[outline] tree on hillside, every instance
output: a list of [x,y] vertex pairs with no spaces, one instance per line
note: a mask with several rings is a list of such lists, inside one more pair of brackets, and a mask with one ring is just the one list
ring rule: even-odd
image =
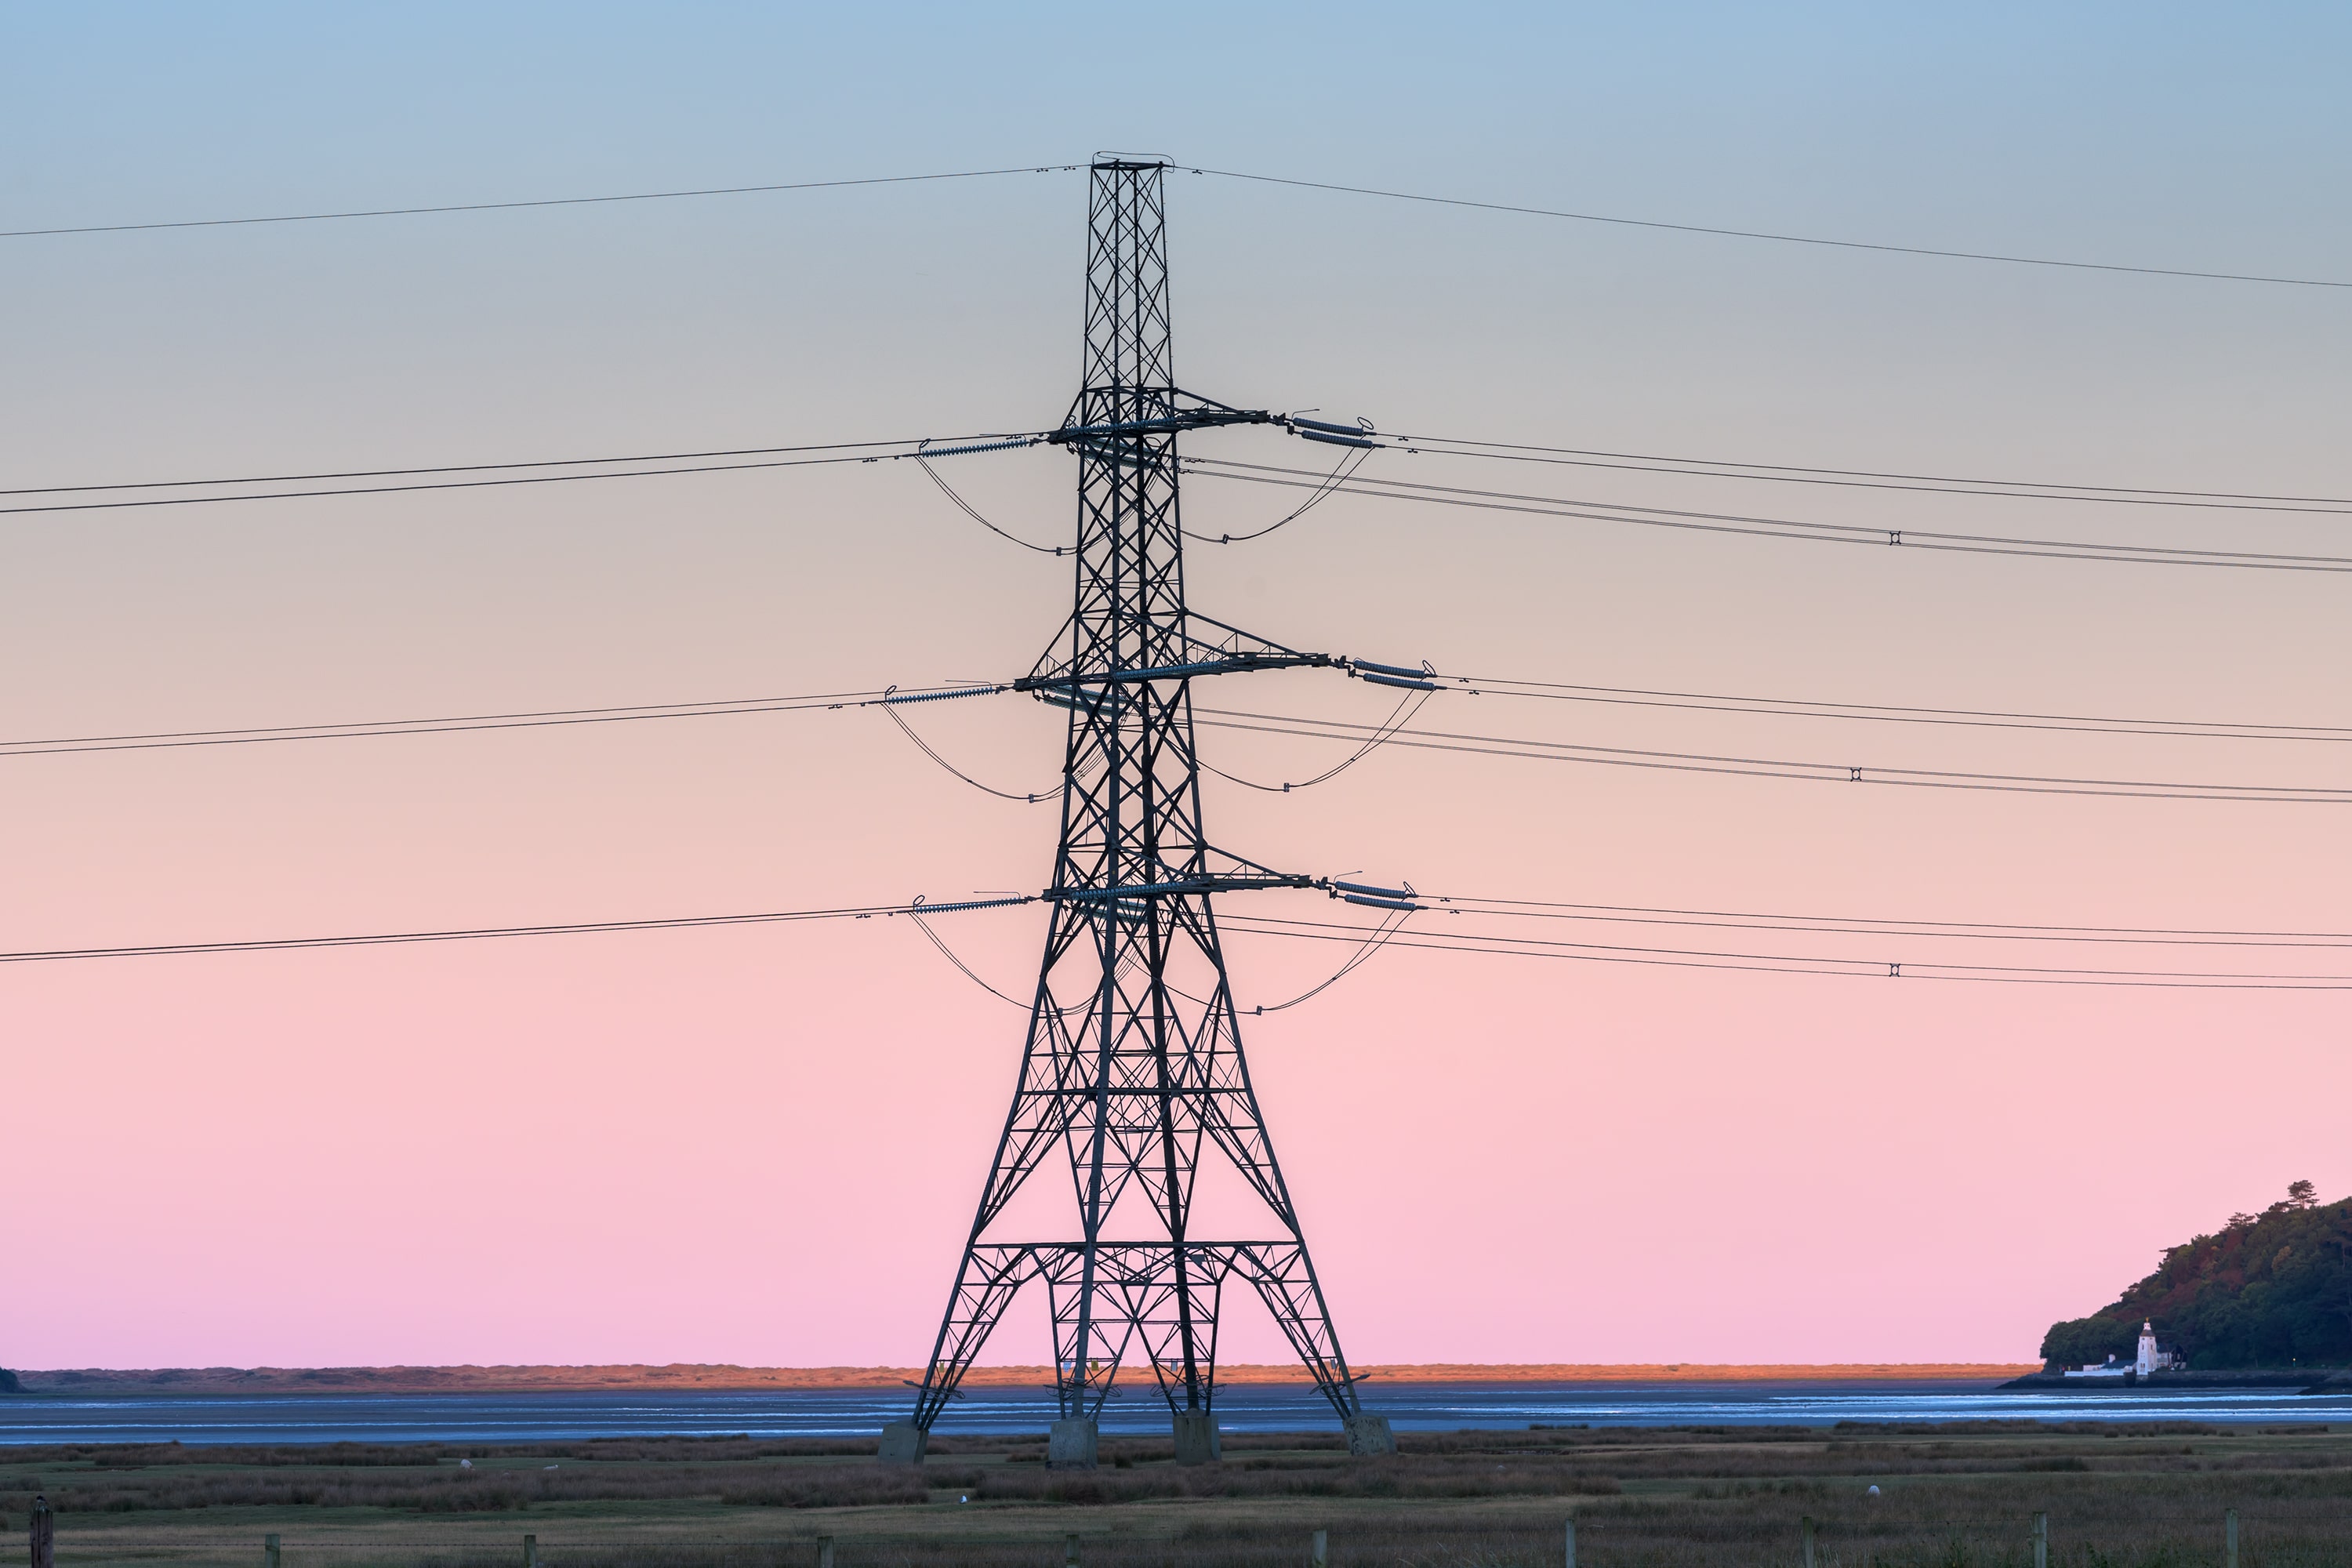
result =
[[2160,1338],[2199,1371],[2352,1365],[2352,1199],[2322,1205],[2313,1183],[2300,1181],[2260,1215],[2235,1215],[2218,1235],[2201,1236],[2165,1252],[2155,1272],[2128,1288],[2116,1302],[2091,1316],[2053,1324],[2042,1345],[2044,1361],[2056,1368],[2132,1355],[2142,1321],[2152,1321]]

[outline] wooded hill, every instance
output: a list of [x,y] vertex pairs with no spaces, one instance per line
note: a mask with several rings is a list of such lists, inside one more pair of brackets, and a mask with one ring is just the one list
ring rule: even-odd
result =
[[2126,1289],[2115,1303],[2088,1317],[2053,1324],[2040,1352],[2052,1370],[2134,1357],[2142,1321],[2152,1321],[2160,1344],[2185,1355],[2192,1371],[2352,1366],[2352,1198],[2321,1205],[2311,1182],[2295,1182],[2285,1198],[2258,1215],[2234,1214],[2217,1235],[2201,1235],[2166,1251],[2156,1271]]

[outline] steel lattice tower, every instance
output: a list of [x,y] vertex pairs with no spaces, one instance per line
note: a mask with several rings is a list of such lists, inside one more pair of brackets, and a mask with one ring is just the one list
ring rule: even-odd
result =
[[[885,1433],[884,1457],[919,1461],[928,1432],[1022,1285],[1042,1278],[1050,1295],[1059,1413],[1053,1462],[1091,1465],[1097,1416],[1122,1365],[1146,1360],[1174,1417],[1181,1458],[1213,1458],[1216,1336],[1224,1284],[1237,1279],[1265,1301],[1361,1452],[1391,1448],[1385,1420],[1364,1415],[1249,1079],[1212,901],[1216,891],[1316,885],[1213,848],[1203,833],[1190,691],[1195,678],[1248,669],[1342,662],[1255,639],[1186,608],[1177,449],[1178,432],[1219,425],[1287,423],[1181,393],[1171,372],[1162,163],[1109,159],[1092,165],[1083,388],[1054,439],[1079,460],[1076,605],[1064,633],[1019,688],[1069,710],[1061,829],[1046,939],[1017,1087],[911,1419]],[[1076,1236],[1054,1240],[996,1239],[999,1215],[1058,1149],[1066,1152],[1077,1206]],[[1202,1239],[1191,1227],[1196,1173],[1203,1156],[1229,1163],[1265,1208],[1264,1240]]]

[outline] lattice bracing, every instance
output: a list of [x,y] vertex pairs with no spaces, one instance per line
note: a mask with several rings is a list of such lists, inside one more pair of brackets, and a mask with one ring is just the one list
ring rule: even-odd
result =
[[[915,1411],[915,1426],[928,1431],[1022,1286],[1042,1276],[1051,1300],[1058,1404],[1064,1416],[1097,1415],[1125,1365],[1146,1365],[1172,1411],[1212,1410],[1218,1325],[1228,1279],[1244,1281],[1268,1309],[1342,1418],[1360,1408],[1248,1074],[1213,904],[1217,893],[1308,883],[1214,847],[1204,836],[1191,697],[1193,679],[1251,669],[1328,664],[1186,609],[1176,441],[1181,430],[1270,419],[1180,392],[1171,356],[1162,164],[1108,159],[1093,166],[1083,387],[1055,438],[1079,463],[1074,612],[1022,687],[1069,710],[1060,839],[1051,889],[1052,912],[1015,1091]],[[1203,1155],[1229,1165],[1263,1205],[1269,1241],[1209,1240],[1190,1233],[1196,1177]],[[1067,1163],[1076,1210],[1076,1237],[1048,1241],[1001,1240],[993,1233],[1008,1205],[1058,1149]],[[1105,1229],[1123,1198],[1150,1208],[1155,1236],[1117,1239]]]

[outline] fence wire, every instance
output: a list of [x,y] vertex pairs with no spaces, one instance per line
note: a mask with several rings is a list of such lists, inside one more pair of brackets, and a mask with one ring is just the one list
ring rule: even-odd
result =
[[[2034,1515],[1943,1517],[1868,1508],[1805,1516],[1694,1518],[1687,1509],[1624,1500],[1574,1519],[1574,1568],[2352,1568],[2352,1501],[2239,1510],[2233,1557],[2224,1512],[2155,1508],[2085,1520],[2050,1514],[2038,1554]],[[445,1530],[285,1532],[273,1554],[251,1531],[112,1528],[71,1531],[58,1542],[58,1568],[145,1568],[163,1563],[197,1568],[819,1568],[817,1532],[751,1539],[561,1529],[540,1534],[458,1524]],[[1566,1515],[1479,1521],[1450,1510],[1406,1510],[1394,1519],[1335,1521],[1328,1533],[1328,1568],[1379,1564],[1405,1568],[1560,1568],[1570,1563]],[[1293,1568],[1307,1560],[1307,1520],[1294,1523],[1106,1521],[1097,1515],[1077,1522],[1077,1561],[1095,1568]],[[1027,1521],[998,1527],[974,1518],[972,1529],[861,1536],[848,1520],[833,1550],[833,1568],[1050,1568],[1069,1562],[1070,1531]]]

